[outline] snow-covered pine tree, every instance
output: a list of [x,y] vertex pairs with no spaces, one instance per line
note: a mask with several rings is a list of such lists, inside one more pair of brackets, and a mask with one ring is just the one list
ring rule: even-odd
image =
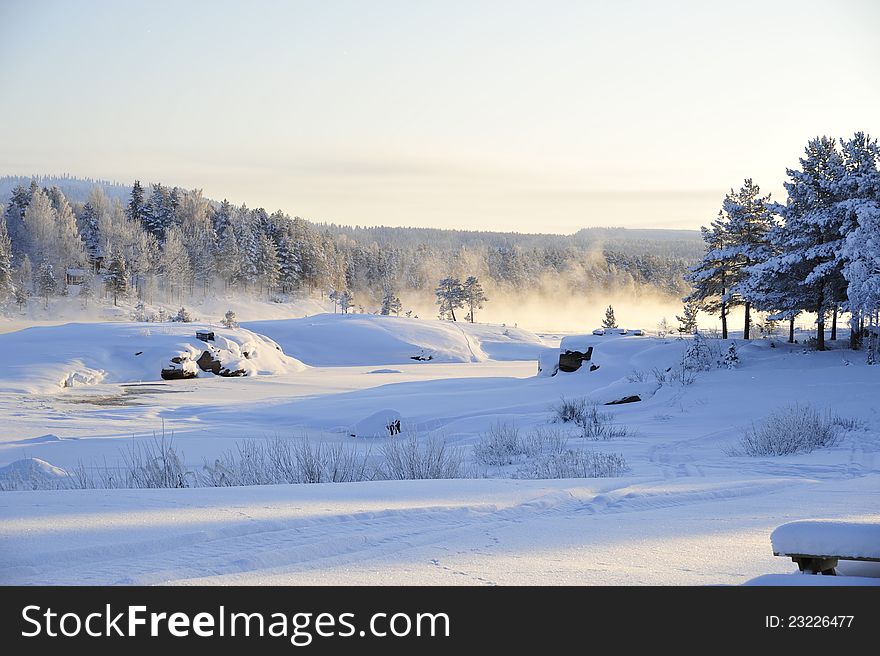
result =
[[347,314],[354,302],[354,295],[350,291],[346,290],[341,292],[339,296],[339,303],[342,314]]
[[178,322],[187,323],[191,323],[194,319],[190,313],[185,307],[181,307],[171,321]]
[[31,186],[17,185],[12,192],[3,214],[7,225],[7,230],[11,241],[13,257],[17,259],[25,254],[25,250],[27,246],[27,233],[23,219],[33,191],[36,186],[35,181]]
[[839,203],[837,208],[844,216],[844,226],[850,229],[846,232],[840,254],[843,276],[847,282],[846,299],[846,308],[850,313],[851,334],[850,343],[853,348],[860,347],[861,335],[866,322],[868,334],[872,334],[878,329],[877,314],[880,309],[880,148],[877,141],[860,132],[841,144],[841,150],[844,172],[838,188]]
[[324,267],[320,253],[320,240],[318,236],[307,222],[299,217],[295,217],[291,222],[291,230],[293,257],[299,269],[299,276],[303,283],[308,286],[311,291],[321,283],[321,274]]
[[225,314],[223,320],[221,320],[222,325],[227,328],[231,329],[239,327],[235,313],[230,309]]
[[731,268],[729,284],[731,295],[729,306],[744,304],[744,325],[743,336],[747,341],[750,337],[751,313],[751,302],[747,293],[748,286],[744,282],[748,275],[749,267],[768,260],[772,253],[768,234],[774,226],[773,216],[769,207],[770,195],[762,196],[758,185],[749,177],[738,191],[731,190],[724,199],[722,212],[724,217],[723,228],[726,234],[725,242],[722,258],[729,263]]
[[712,351],[704,338],[700,332],[696,331],[687,346],[682,361],[682,369],[692,371],[706,371],[712,368],[714,364]]
[[118,305],[118,298],[123,297],[128,293],[129,285],[129,272],[127,263],[122,253],[118,252],[113,255],[105,277],[107,287],[113,296],[114,306]]
[[38,267],[36,277],[36,285],[38,293],[44,298],[45,307],[48,308],[48,303],[50,295],[54,294],[58,286],[58,282],[53,264],[47,260],[43,260]]
[[684,302],[682,315],[676,315],[676,319],[679,323],[678,332],[682,334],[692,334],[696,332],[697,328],[697,318],[699,310],[699,306],[693,301],[685,297]]
[[15,301],[19,309],[22,310],[24,306],[28,301],[29,295],[28,291],[22,287],[16,287],[14,291],[14,295]]
[[731,342],[723,358],[723,364],[728,369],[734,369],[738,366],[740,362],[735,343]]
[[[817,350],[825,350],[825,317],[838,303],[846,301],[841,296],[845,287],[841,254],[845,229],[837,203],[841,200],[837,192],[843,172],[843,165],[835,140],[823,137],[811,140],[806,147],[805,156],[800,159],[801,169],[787,169],[789,181],[783,183],[789,195],[786,204],[774,206],[782,219],[781,229],[772,231],[770,236],[776,253],[766,261],[752,267],[753,276],[767,276],[772,281],[763,285],[771,290],[783,281],[790,293],[796,293],[798,298],[792,300],[799,310],[817,313]],[[754,279],[748,286],[755,287]]]
[[475,276],[469,276],[465,281],[462,287],[465,303],[468,309],[467,319],[473,324],[475,321],[475,309],[482,309],[484,304],[489,300],[485,294],[481,284]]
[[391,288],[386,286],[383,293],[383,297],[380,314],[387,316],[393,313],[398,317],[402,307],[402,303]]
[[435,291],[436,302],[439,306],[439,316],[441,320],[449,318],[453,321],[457,321],[454,312],[455,308],[464,308],[465,300],[462,285],[459,279],[454,277],[448,277],[441,279]]
[[705,246],[705,252],[700,263],[691,267],[685,278],[693,287],[693,291],[683,300],[698,304],[707,313],[719,312],[722,328],[722,338],[727,339],[728,332],[727,321],[730,299],[730,287],[733,270],[733,261],[725,254],[726,236],[724,228],[724,217],[722,209],[717,220],[712,223],[710,228],[701,227],[701,233]]
[[267,296],[271,296],[271,294],[278,284],[280,277],[280,266],[278,260],[277,248],[271,238],[265,234],[261,234],[259,238],[259,258],[256,264],[259,278],[262,286],[266,288]]
[[143,188],[139,180],[135,180],[133,185],[129,202],[126,209],[126,214],[129,219],[139,224],[144,224],[145,197]]
[[256,214],[243,205],[234,212],[233,218],[237,241],[240,250],[239,267],[239,281],[246,289],[256,283],[259,275],[256,264],[259,259],[259,227]]
[[280,274],[279,281],[282,292],[287,292],[298,288],[301,284],[302,278],[301,273],[301,269],[297,254],[291,246],[292,237],[285,235],[280,240],[277,247],[278,259]]
[[211,213],[211,220],[213,228],[215,234],[222,235],[228,227],[234,208],[225,197],[221,204],[213,210],[209,210]]
[[6,222],[2,212],[0,212],[0,306],[14,296],[15,291],[14,278],[14,272],[12,262],[12,250],[11,241],[8,234]]
[[166,238],[166,234],[176,223],[176,210],[179,203],[179,193],[176,187],[173,191],[159,183],[153,184],[153,188],[149,198],[144,205],[141,214],[143,227],[162,244]]
[[604,318],[602,321],[602,327],[606,329],[610,329],[618,327],[613,308],[610,304],[606,309]]
[[135,322],[145,322],[148,320],[147,317],[146,306],[142,300],[138,301],[132,314],[132,320]]
[[241,255],[234,229],[230,226],[227,226],[222,234],[217,250],[216,257],[216,271],[223,281],[227,289],[237,285],[241,277]]
[[336,290],[331,290],[328,295],[329,300],[333,301],[334,305],[334,315],[337,311],[337,307],[340,297],[340,293]]
[[[91,189],[87,201],[80,212],[77,221],[79,231],[86,249],[86,254],[89,261],[93,263],[97,262],[99,258],[103,256],[102,248],[101,222],[103,217],[111,212],[111,204],[102,187],[96,185]],[[141,224],[136,221],[137,226]]]

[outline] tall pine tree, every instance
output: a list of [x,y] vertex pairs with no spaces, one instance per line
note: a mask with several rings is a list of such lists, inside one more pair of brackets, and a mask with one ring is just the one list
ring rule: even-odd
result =
[[769,207],[770,195],[762,196],[758,185],[749,177],[738,191],[731,191],[726,197],[723,204],[723,213],[725,217],[723,228],[726,234],[725,245],[722,257],[729,262],[731,271],[730,286],[732,293],[731,304],[744,304],[744,320],[743,339],[750,339],[751,313],[751,303],[744,284],[750,267],[769,259],[771,252],[768,233],[774,226],[772,213]]
[[462,287],[463,296],[468,310],[467,318],[471,323],[475,323],[475,309],[482,309],[484,305],[488,300],[481,284],[475,276],[469,276],[465,281]]
[[719,215],[719,219],[713,222],[710,228],[702,227],[701,233],[705,246],[705,252],[700,262],[690,268],[686,278],[693,287],[693,291],[684,299],[686,303],[693,303],[708,313],[719,313],[721,321],[723,339],[727,339],[728,335],[727,319],[731,297],[730,290],[733,274],[733,263],[725,251],[726,242],[726,232],[723,226],[723,210]]

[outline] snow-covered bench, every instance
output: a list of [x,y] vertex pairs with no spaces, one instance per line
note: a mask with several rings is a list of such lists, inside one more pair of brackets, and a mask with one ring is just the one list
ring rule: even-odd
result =
[[880,517],[874,521],[802,520],[780,525],[770,536],[774,555],[789,557],[798,565],[800,571],[815,574],[835,574],[839,560],[868,561],[880,562]]

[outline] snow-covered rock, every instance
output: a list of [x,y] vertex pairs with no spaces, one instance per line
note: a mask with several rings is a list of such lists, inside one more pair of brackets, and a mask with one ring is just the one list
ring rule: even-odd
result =
[[27,392],[52,392],[64,387],[82,386],[98,383],[118,383],[160,380],[162,370],[174,366],[198,375],[213,375],[201,371],[195,362],[207,350],[220,360],[222,367],[230,371],[243,370],[248,376],[297,372],[306,369],[301,362],[284,354],[274,341],[246,329],[215,328],[215,341],[207,342],[197,339],[195,325],[179,323],[115,323],[111,322],[35,327],[0,336],[0,342],[6,367],[0,383],[0,391]]

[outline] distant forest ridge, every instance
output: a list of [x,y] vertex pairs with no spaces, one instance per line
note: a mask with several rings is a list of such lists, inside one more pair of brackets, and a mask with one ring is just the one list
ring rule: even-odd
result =
[[[357,243],[367,245],[375,242],[380,245],[393,244],[413,246],[423,243],[429,243],[440,249],[457,249],[466,244],[479,244],[491,247],[502,245],[516,245],[524,249],[545,247],[560,248],[570,247],[603,249],[608,248],[631,255],[650,254],[696,262],[702,254],[702,241],[698,230],[625,228],[619,227],[596,227],[584,228],[571,235],[408,227],[341,225],[329,222],[312,222],[317,228],[338,236],[343,235]],[[71,203],[86,203],[93,187],[101,187],[109,199],[128,203],[133,185],[113,181],[65,175],[0,176],[0,204],[7,204],[13,191],[19,185],[28,186],[33,179],[43,188],[58,187]],[[219,205],[219,201],[212,199],[211,204]]]
[[77,177],[66,175],[27,175],[5,176],[0,177],[0,204],[6,204],[17,186],[29,186],[32,179],[42,187],[50,188],[58,187],[70,202],[85,203],[88,199],[89,194],[95,186],[101,187],[108,198],[127,202],[131,193],[132,185],[100,179],[84,178]]
[[317,224],[279,210],[273,211],[204,198],[201,190],[154,184],[110,185],[111,198],[100,181],[45,178],[18,178],[5,204],[0,223],[0,307],[25,312],[33,300],[48,308],[52,297],[80,297],[85,308],[90,297],[99,296],[114,303],[137,298],[143,308],[146,304],[199,302],[232,291],[255,298],[283,301],[290,294],[330,294],[330,298],[345,299],[343,311],[401,308],[401,297],[413,305],[430,302],[444,281],[472,281],[481,285],[491,299],[514,294],[557,299],[582,298],[595,292],[680,298],[689,290],[684,278],[689,266],[700,260],[701,239],[682,239],[682,232],[587,228],[573,235],[544,235],[383,227],[367,228]]

